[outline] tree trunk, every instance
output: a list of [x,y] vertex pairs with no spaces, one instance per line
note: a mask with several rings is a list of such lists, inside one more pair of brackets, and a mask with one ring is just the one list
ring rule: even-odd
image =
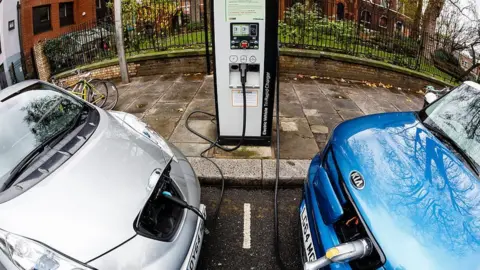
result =
[[422,15],[423,5],[423,0],[418,0],[417,3],[417,8],[415,12],[415,15],[412,28],[412,34],[415,39],[418,38],[420,31],[420,24]]
[[423,16],[422,29],[422,33],[423,55],[429,60],[435,48],[435,38],[434,38],[436,26],[436,21],[440,14],[443,7],[445,3],[445,0],[429,0],[427,7]]

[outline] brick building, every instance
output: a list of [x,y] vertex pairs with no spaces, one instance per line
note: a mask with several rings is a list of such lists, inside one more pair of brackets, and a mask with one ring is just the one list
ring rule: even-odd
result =
[[26,60],[27,72],[31,74],[34,72],[32,53],[34,44],[42,40],[51,39],[70,31],[83,24],[97,19],[97,10],[100,16],[105,12],[106,4],[107,0],[20,0],[21,32],[22,30],[22,45]]
[[[463,70],[467,71],[469,68],[473,66],[473,59],[468,52],[461,52],[459,56],[459,61],[461,66]],[[472,78],[476,79],[476,80],[480,79],[480,67],[476,67],[478,68],[473,69],[470,74],[471,74]],[[480,56],[480,55],[478,56],[479,58]]]
[[370,29],[377,30],[404,30],[405,24],[409,18],[403,14],[404,12],[404,6],[401,0],[280,0],[280,14],[279,12],[280,20],[284,18],[285,11],[297,3],[301,3],[306,6],[306,9],[312,9],[313,5],[316,5],[317,9],[325,16],[332,20],[342,21],[343,20],[348,20],[360,22]]

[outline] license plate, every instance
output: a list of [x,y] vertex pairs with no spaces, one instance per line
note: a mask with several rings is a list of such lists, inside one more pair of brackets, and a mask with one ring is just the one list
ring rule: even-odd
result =
[[315,261],[317,258],[315,251],[314,245],[313,244],[311,232],[308,219],[307,210],[305,203],[305,201],[303,201],[301,206],[300,209],[300,216],[302,232],[303,244],[305,248],[305,250],[307,261]]
[[[191,245],[189,252],[188,260],[185,261],[184,264],[181,269],[192,270],[196,269],[199,260],[200,252],[203,240],[204,234],[204,223],[202,219],[198,218],[195,237],[194,238]],[[199,209],[205,216],[205,206],[202,204]]]

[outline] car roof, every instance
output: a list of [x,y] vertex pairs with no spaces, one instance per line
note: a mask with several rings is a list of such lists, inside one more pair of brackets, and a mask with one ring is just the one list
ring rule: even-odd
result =
[[37,80],[26,80],[8,87],[4,89],[0,90],[0,100],[3,100],[4,98],[9,96],[17,92],[34,84],[43,81]]
[[477,89],[478,90],[480,90],[480,84],[477,83],[472,81],[465,81],[464,84],[466,84]]

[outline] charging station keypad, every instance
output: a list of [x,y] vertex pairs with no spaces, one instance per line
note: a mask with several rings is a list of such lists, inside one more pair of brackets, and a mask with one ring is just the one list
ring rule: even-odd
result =
[[232,23],[230,31],[230,43],[231,49],[242,49],[259,50],[259,37],[258,33],[259,29],[259,23]]

